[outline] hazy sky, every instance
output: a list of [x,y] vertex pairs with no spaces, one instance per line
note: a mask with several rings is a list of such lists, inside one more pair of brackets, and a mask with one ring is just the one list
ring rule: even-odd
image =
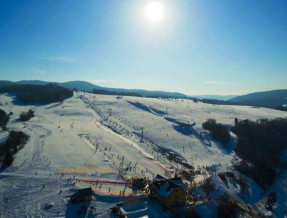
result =
[[153,90],[178,91],[187,94],[240,94],[257,91],[274,89],[287,88],[287,1],[259,0],[199,0],[160,0],[163,10],[163,19],[157,23],[153,23],[145,17],[145,9],[150,1],[146,0],[92,0],[67,1],[63,0],[30,0],[26,1],[0,0],[0,79],[12,81],[34,79],[52,81],[84,80],[106,87],[139,88]]

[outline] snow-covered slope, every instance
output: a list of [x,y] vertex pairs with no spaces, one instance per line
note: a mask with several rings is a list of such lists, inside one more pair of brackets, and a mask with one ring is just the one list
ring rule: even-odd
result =
[[[74,93],[74,97],[66,100],[63,104],[58,103],[36,106],[20,105],[14,105],[12,96],[0,95],[1,108],[7,112],[14,112],[7,126],[11,130],[21,130],[30,136],[26,145],[16,154],[13,165],[4,170],[0,171],[0,216],[8,217],[27,216],[74,216],[75,207],[69,203],[68,198],[74,188],[92,185],[78,182],[74,179],[96,179],[119,180],[127,179],[133,176],[151,178],[157,174],[172,176],[174,170],[183,167],[170,161],[158,151],[173,152],[185,162],[191,164],[196,167],[216,165],[225,167],[230,164],[235,155],[232,149],[234,147],[235,139],[229,144],[231,149],[226,150],[208,134],[202,138],[199,134],[204,131],[200,125],[209,118],[215,118],[217,122],[233,126],[234,118],[247,119],[286,117],[287,113],[264,108],[253,108],[245,106],[223,106],[198,103],[188,100],[175,100],[129,97],[124,97],[118,101],[115,96],[96,95],[84,93]],[[108,216],[109,212],[108,207],[115,203],[109,199],[102,198],[91,202],[97,209],[97,216]],[[21,122],[17,120],[21,111],[26,111],[31,108],[35,111],[36,117],[26,122]],[[124,186],[112,184],[103,184],[101,190],[107,192],[117,192],[127,190]],[[52,203],[53,207],[49,210],[45,205]],[[185,128],[180,127],[184,123],[190,125]],[[7,133],[0,136],[7,137]],[[141,139],[143,131],[143,142]]]

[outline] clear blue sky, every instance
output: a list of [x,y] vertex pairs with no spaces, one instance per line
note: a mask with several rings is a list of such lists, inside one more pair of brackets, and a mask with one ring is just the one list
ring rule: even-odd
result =
[[80,1],[50,0],[32,0],[26,1],[0,0],[0,79],[13,81],[33,79],[55,81],[85,80],[105,87],[138,88],[153,90],[177,91],[187,94],[240,94],[257,91],[274,89],[287,88],[287,1],[259,0],[210,0],[165,0],[159,1],[162,5],[164,12],[164,16],[160,23],[151,23],[144,15],[144,11],[149,1],[145,0],[91,0]]

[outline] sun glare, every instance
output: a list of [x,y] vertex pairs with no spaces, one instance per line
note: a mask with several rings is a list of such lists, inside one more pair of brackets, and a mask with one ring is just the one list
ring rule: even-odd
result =
[[145,14],[146,18],[150,21],[154,23],[157,23],[161,21],[163,17],[163,9],[162,5],[158,2],[156,1],[152,1],[154,2],[149,3],[147,7],[146,6]]

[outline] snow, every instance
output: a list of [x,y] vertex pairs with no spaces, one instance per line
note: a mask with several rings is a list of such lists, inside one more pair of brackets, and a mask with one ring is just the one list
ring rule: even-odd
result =
[[0,143],[3,144],[5,143],[8,137],[9,133],[5,131],[1,131],[3,132],[0,132]]
[[[208,118],[215,118],[217,122],[233,126],[234,118],[255,120],[261,118],[287,117],[286,112],[262,108],[254,108],[246,106],[227,106],[198,103],[188,100],[175,100],[133,97],[124,97],[118,101],[114,96],[96,95],[84,93],[75,93],[73,97],[61,103],[55,103],[47,105],[29,105],[15,104],[14,98],[8,95],[0,95],[1,108],[8,113],[13,112],[7,127],[11,130],[20,130],[29,135],[29,139],[25,146],[15,155],[13,165],[0,171],[0,216],[7,217],[28,216],[36,217],[75,216],[79,205],[72,205],[69,201],[69,197],[77,188],[95,186],[95,184],[84,182],[77,182],[77,179],[86,178],[122,180],[135,176],[152,178],[158,174],[169,177],[175,168],[182,168],[178,164],[169,161],[165,156],[158,152],[159,148],[165,151],[171,151],[188,163],[196,167],[218,165],[223,166],[230,165],[234,155],[234,144],[230,145],[228,152],[209,135],[205,140],[209,141],[211,146],[205,145],[199,135],[203,130],[201,126]],[[110,216],[109,207],[122,200],[116,197],[112,200],[103,197],[95,199],[88,204],[97,207],[97,216],[105,217]],[[116,193],[125,189],[127,193],[132,193],[125,185],[115,184],[103,184],[96,186],[105,192]],[[17,120],[21,111],[28,111],[31,107],[35,112],[36,116],[27,122],[21,122]],[[178,122],[190,122],[191,126],[184,130],[180,128]],[[0,132],[0,141],[5,140],[8,132]],[[141,142],[142,126],[144,141]],[[168,113],[168,119],[165,114],[166,109]],[[285,206],[287,200],[283,199]],[[81,100],[80,95],[84,95]]]
[[163,211],[163,210],[157,202],[153,201],[149,201],[144,199],[144,200],[137,201],[130,204],[124,205],[122,205],[122,209],[124,210],[126,214],[129,218],[146,217],[171,217],[171,216],[169,211]]

